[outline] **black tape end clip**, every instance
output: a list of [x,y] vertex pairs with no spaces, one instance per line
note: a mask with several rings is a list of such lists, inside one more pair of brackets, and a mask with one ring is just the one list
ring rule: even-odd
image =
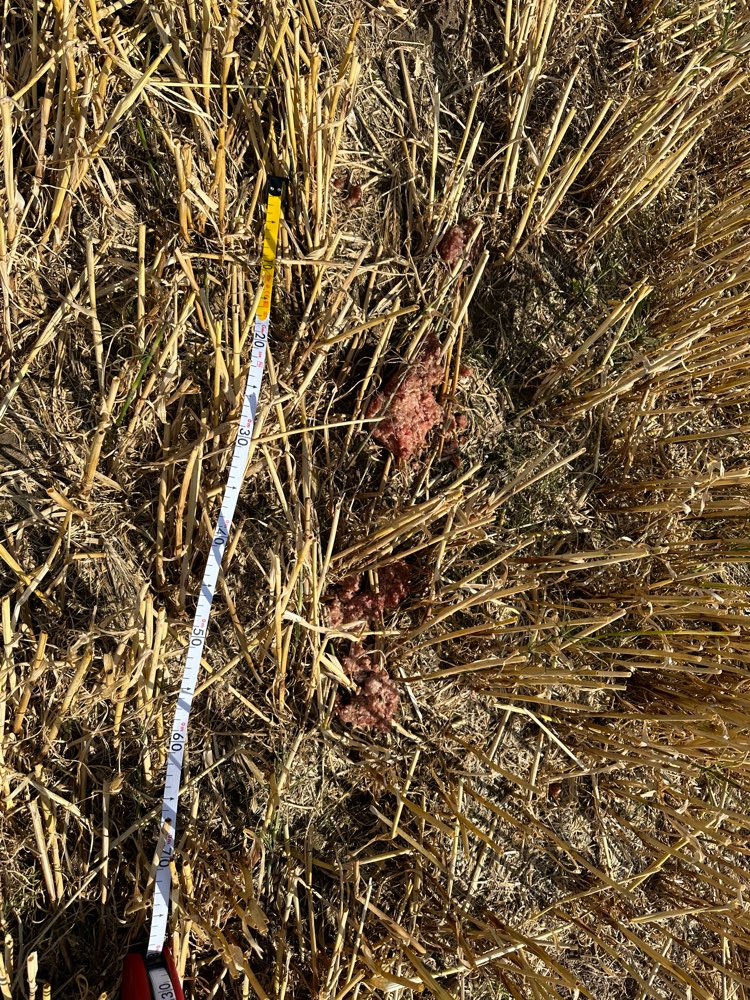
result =
[[284,192],[284,186],[286,185],[287,181],[286,177],[273,175],[267,177],[267,196],[273,196],[282,197]]

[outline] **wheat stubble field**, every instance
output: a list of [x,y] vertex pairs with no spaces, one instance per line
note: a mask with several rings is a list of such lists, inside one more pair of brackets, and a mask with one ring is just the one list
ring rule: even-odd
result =
[[379,0],[153,0],[5,0],[0,37],[3,177],[0,199],[0,923],[0,997],[116,998],[123,955],[148,927],[166,744],[191,618],[231,454],[257,294],[266,175],[288,177],[260,418],[212,619],[189,737],[169,936],[189,997],[597,1000],[741,1000],[750,996],[750,598],[750,58],[750,8],[732,0],[606,3],[599,0]]

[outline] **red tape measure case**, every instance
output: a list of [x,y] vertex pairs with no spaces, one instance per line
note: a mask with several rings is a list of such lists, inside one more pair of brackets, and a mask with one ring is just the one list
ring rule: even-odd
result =
[[144,956],[143,952],[135,951],[128,954],[124,961],[121,995],[121,1000],[184,1000],[184,995],[175,965],[168,949],[164,949],[160,955]]

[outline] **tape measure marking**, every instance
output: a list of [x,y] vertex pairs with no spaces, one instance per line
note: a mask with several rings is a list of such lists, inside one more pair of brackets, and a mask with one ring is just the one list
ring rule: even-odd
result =
[[156,872],[154,903],[148,945],[148,955],[162,952],[166,935],[172,876],[171,863],[175,842],[177,812],[187,729],[218,576],[232,523],[248,458],[264,369],[276,253],[281,211],[282,179],[274,177],[268,180],[268,196],[261,270],[262,292],[256,316],[250,362],[239,425],[226,487],[199,594],[169,743],[161,821],[164,839]]
[[149,968],[148,972],[151,984],[154,1000],[177,1000],[177,995],[168,970],[169,969],[162,967],[156,968]]

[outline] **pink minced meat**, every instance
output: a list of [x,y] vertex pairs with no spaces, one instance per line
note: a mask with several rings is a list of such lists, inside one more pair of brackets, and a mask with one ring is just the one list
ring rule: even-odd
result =
[[[353,642],[347,656],[341,660],[344,671],[357,687],[356,692],[344,691],[339,693],[336,700],[336,712],[341,721],[355,727],[372,727],[388,730],[399,706],[400,700],[399,692],[384,666],[373,660],[360,643]],[[342,580],[328,607],[330,625],[335,627],[361,621],[371,625],[380,620],[385,612],[395,610],[408,595],[412,576],[411,568],[405,561],[399,560],[378,570],[378,592],[363,587],[364,573],[356,574]]]
[[423,451],[429,433],[443,417],[443,409],[436,400],[433,390],[443,381],[444,367],[440,357],[440,344],[432,337],[415,361],[404,375],[395,377],[388,382],[383,390],[375,395],[367,410],[367,418],[376,417],[387,407],[382,420],[376,425],[372,435],[373,439],[385,447],[401,462],[405,462],[418,455]]
[[335,627],[357,621],[363,621],[370,624],[378,621],[386,611],[391,611],[398,607],[408,594],[411,577],[411,569],[407,563],[401,560],[385,566],[378,571],[378,592],[362,588],[363,574],[358,574],[345,578],[339,586],[329,605],[329,620],[331,625]]
[[354,727],[372,727],[388,731],[399,706],[399,692],[383,666],[374,662],[372,657],[366,654],[362,646],[358,644],[353,644],[350,655],[342,661],[343,669],[358,687],[356,692],[347,691],[339,693],[336,700],[336,713],[341,721]]
[[481,234],[478,234],[471,248],[467,250],[469,241],[476,227],[476,218],[470,218],[461,223],[455,225],[448,229],[436,247],[437,253],[449,267],[454,267],[465,255],[469,264],[475,263],[482,246]]

